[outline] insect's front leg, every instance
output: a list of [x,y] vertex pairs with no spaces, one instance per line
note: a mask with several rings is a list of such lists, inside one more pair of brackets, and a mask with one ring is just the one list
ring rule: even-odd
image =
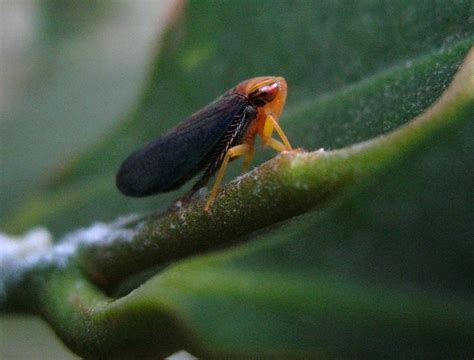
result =
[[226,168],[231,158],[245,155],[249,152],[250,146],[247,144],[243,144],[232,147],[228,150],[223,160],[220,168],[216,177],[216,179],[204,208],[205,211],[209,211],[210,206],[212,205],[217,195],[217,193],[225,173]]
[[[270,146],[277,151],[281,152],[285,150],[288,151],[292,150],[292,147],[283,131],[274,117],[271,114],[266,116],[262,134],[261,135],[263,142],[264,146]],[[274,130],[277,132],[283,143],[280,142],[272,138],[272,135]],[[281,150],[281,145],[283,146],[283,150]]]

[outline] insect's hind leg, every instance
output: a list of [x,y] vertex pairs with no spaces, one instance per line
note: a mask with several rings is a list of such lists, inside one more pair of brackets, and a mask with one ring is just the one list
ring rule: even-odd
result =
[[223,160],[220,168],[217,174],[216,179],[204,208],[205,211],[209,211],[210,206],[212,205],[217,195],[217,193],[225,173],[226,168],[231,158],[246,155],[250,150],[250,146],[247,144],[243,144],[232,147],[228,150]]
[[255,154],[255,146],[252,142],[252,144],[247,144],[248,146],[248,150],[244,155],[244,159],[243,163],[242,170],[243,173],[247,171],[250,166],[251,163]]

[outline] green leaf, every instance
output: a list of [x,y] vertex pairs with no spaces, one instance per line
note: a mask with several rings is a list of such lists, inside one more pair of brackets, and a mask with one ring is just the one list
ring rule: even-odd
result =
[[[119,197],[113,188],[113,172],[128,152],[189,114],[244,78],[265,74],[285,75],[290,91],[288,110],[280,122],[294,144],[312,150],[322,147],[335,151],[283,154],[227,186],[217,200],[212,216],[200,213],[200,200],[174,214],[151,216],[135,227],[143,232],[129,240],[84,246],[67,268],[51,269],[27,276],[12,298],[45,318],[72,349],[85,357],[113,357],[164,356],[183,348],[203,358],[382,358],[465,358],[470,356],[474,321],[472,221],[474,172],[474,55],[472,51],[447,92],[436,103],[474,43],[474,4],[469,1],[450,2],[360,1],[355,4],[337,1],[312,3],[262,2],[257,8],[249,2],[190,2],[182,19],[169,29],[142,100],[136,111],[114,134],[78,159],[64,176],[59,178],[8,221],[9,228],[23,229],[37,222],[45,223],[57,232],[131,211],[165,208],[176,193],[141,203]],[[101,278],[115,284],[154,265],[167,266],[130,294],[113,299],[84,279],[76,265],[100,282]],[[247,243],[177,262],[178,258],[238,241]]]
[[[472,231],[473,204],[465,191],[472,191],[473,173],[465,170],[473,167],[474,49],[453,85],[438,103],[423,115],[398,131],[367,146],[377,156],[363,156],[360,163],[388,157],[391,161],[371,178],[353,187],[329,206],[308,212],[266,232],[254,235],[249,243],[230,250],[181,262],[165,270],[128,295],[116,300],[108,299],[72,271],[53,271],[44,284],[35,277],[19,288],[19,299],[28,302],[29,289],[35,289],[37,309],[56,329],[69,346],[82,355],[108,357],[163,356],[183,348],[204,358],[321,357],[368,357],[455,358],[468,356],[474,328],[472,281],[473,264]],[[104,243],[102,261],[114,256]],[[399,153],[383,150],[391,143],[400,148]],[[181,239],[175,247],[186,246],[187,239]],[[296,168],[306,169],[296,157]],[[360,144],[346,151],[359,152]],[[157,227],[157,245],[162,237]],[[134,253],[123,252],[136,260]]]

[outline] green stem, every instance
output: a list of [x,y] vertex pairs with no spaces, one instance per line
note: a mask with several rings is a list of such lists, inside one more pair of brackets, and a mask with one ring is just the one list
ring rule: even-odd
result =
[[[147,353],[152,349],[155,357],[166,356],[180,349],[178,343],[184,338],[183,331],[179,331],[176,327],[177,320],[165,313],[167,307],[159,306],[143,311],[147,306],[134,309],[125,309],[120,300],[114,301],[84,278],[76,265],[72,263],[65,269],[50,269],[36,276],[29,276],[21,288],[17,290],[16,299],[22,302],[37,314],[42,316],[52,327],[70,349],[87,358],[104,358],[117,356],[129,358],[140,358],[142,351]],[[161,335],[159,342],[149,336],[150,332]],[[30,308],[34,303],[34,309]]]

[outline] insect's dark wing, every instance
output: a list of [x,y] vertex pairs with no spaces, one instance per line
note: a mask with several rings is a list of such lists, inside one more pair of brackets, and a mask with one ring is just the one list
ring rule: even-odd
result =
[[207,165],[206,158],[225,133],[234,118],[240,116],[248,105],[248,99],[238,94],[226,94],[182,122],[165,134],[129,156],[122,164],[116,176],[116,183],[119,190],[125,195],[139,197],[151,195],[156,193],[169,191],[177,188]]

